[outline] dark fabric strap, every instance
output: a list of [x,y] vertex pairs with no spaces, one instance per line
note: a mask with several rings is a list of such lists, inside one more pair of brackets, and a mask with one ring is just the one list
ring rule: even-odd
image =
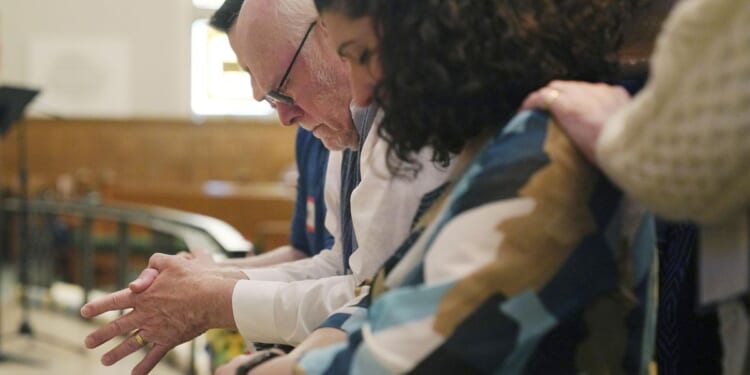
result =
[[351,255],[358,247],[356,236],[354,231],[351,213],[351,194],[361,181],[360,164],[359,165],[360,152],[371,129],[377,110],[376,106],[372,105],[366,108],[356,109],[352,110],[352,116],[355,127],[359,135],[359,146],[357,150],[352,150],[348,149],[344,151],[342,156],[341,181],[341,242],[343,253],[343,263],[346,273],[350,273],[349,259]]

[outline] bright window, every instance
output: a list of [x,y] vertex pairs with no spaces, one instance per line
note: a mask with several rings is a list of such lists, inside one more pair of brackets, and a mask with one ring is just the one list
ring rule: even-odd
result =
[[[253,99],[251,84],[249,75],[240,68],[225,33],[216,30],[209,26],[207,19],[199,19],[193,22],[191,38],[192,49],[191,66],[191,105],[193,113],[197,115],[270,115],[273,110],[267,102],[258,102]],[[214,3],[219,5],[224,1],[194,0],[194,5]]]
[[197,8],[208,9],[214,10],[217,9],[223,4],[224,0],[193,0],[193,6]]

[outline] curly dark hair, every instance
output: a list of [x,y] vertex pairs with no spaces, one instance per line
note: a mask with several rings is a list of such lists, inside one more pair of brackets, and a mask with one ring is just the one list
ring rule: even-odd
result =
[[460,152],[469,141],[489,131],[502,127],[515,114],[526,95],[555,79],[566,79],[609,82],[614,73],[615,63],[605,57],[612,55],[621,41],[623,27],[637,0],[354,0],[369,3],[374,26],[380,40],[379,53],[383,77],[376,89],[375,98],[386,112],[378,133],[389,143],[388,166],[392,172],[418,171],[421,166],[415,164],[414,153],[426,146],[434,147],[433,161],[446,165],[451,156]]

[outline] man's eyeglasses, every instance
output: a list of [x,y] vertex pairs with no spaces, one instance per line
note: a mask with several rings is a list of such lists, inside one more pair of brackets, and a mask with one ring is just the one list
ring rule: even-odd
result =
[[279,103],[283,103],[289,105],[293,105],[295,101],[293,98],[285,94],[281,91],[284,86],[296,60],[302,49],[310,33],[318,21],[314,21],[309,26],[293,57],[280,82],[276,88],[272,89],[265,95],[264,99],[272,105],[276,105]]

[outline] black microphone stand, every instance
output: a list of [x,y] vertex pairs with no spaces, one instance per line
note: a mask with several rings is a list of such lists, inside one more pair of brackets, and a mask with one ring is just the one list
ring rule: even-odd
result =
[[[21,304],[21,320],[17,331],[19,335],[34,338],[39,338],[39,334],[35,332],[31,324],[30,313],[30,304],[27,288],[29,284],[29,268],[31,264],[31,235],[29,227],[29,206],[26,126],[20,121],[17,130],[18,164],[19,186],[19,197],[20,205],[18,213],[19,243],[20,252],[19,277]],[[32,90],[5,86],[0,88],[0,100],[6,99],[5,108],[7,112],[4,119],[0,119],[0,122],[7,122],[6,129],[20,118],[24,107],[38,94],[38,90]],[[58,338],[45,335],[45,341],[56,344],[76,352],[83,353],[83,346],[64,342]],[[0,346],[0,362],[5,359],[28,364],[37,364],[37,361],[2,354]]]
[[[35,97],[38,91],[25,89],[2,87],[0,94],[0,135],[3,135],[21,115],[25,106]],[[37,361],[23,357],[9,354],[2,352],[2,345],[0,345],[0,363],[10,361],[32,365],[37,364]],[[4,236],[6,234],[5,219],[6,215],[4,194],[0,193],[0,232],[3,235],[3,239],[0,243],[3,247],[7,240]],[[4,266],[3,254],[6,249],[0,249],[0,267]],[[4,276],[0,275],[0,294],[3,290],[3,282]],[[0,328],[2,323],[2,308],[0,308]],[[0,180],[0,189],[3,185],[2,180]],[[0,168],[0,177],[2,177],[2,168]],[[19,131],[19,138],[22,136]]]
[[[0,230],[2,241],[0,241],[0,267],[4,267],[4,262],[3,255],[6,250],[4,247],[6,243],[5,233],[6,235],[5,226],[5,218],[6,214],[5,209],[5,199],[4,192],[0,191]],[[36,365],[39,363],[32,359],[24,357],[3,352],[2,347],[2,335],[0,335],[0,363],[7,362],[13,362],[31,365]],[[2,297],[3,285],[5,276],[0,275],[0,304],[2,304]],[[2,314],[3,308],[0,306],[0,328],[2,328]],[[2,166],[0,163],[0,171],[2,171]],[[0,186],[2,186],[2,180],[0,179]],[[2,172],[0,172],[0,178],[2,177]]]

